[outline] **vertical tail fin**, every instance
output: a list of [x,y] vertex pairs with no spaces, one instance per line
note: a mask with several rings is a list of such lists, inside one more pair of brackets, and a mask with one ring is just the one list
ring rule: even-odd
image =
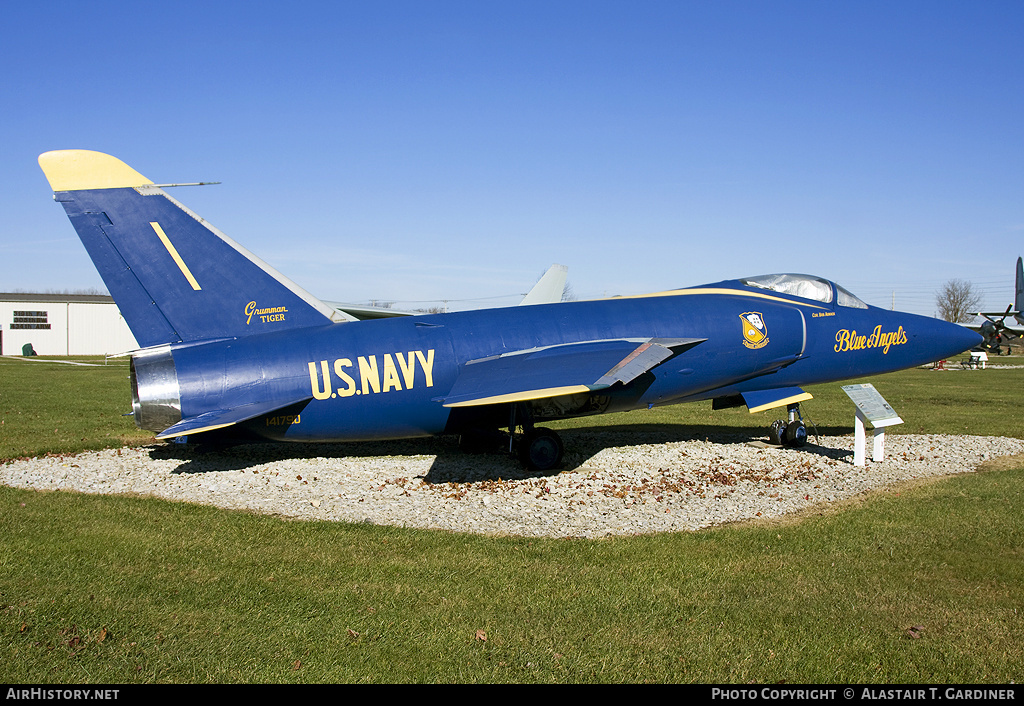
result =
[[85,150],[61,150],[41,154],[39,163],[115,301],[141,347],[323,325],[341,320],[337,312],[295,284],[172,198],[150,180],[113,156]]
[[1014,317],[1018,324],[1024,325],[1024,295],[1024,260],[1019,256],[1016,264],[1015,297],[1014,310],[1017,312]]
[[561,302],[564,292],[568,266],[553,264],[518,305],[529,305]]

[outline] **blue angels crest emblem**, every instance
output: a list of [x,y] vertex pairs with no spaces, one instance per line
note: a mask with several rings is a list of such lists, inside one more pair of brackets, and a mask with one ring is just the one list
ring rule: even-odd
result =
[[758,349],[764,347],[769,342],[766,325],[760,312],[746,312],[739,315],[742,322],[743,344],[750,349]]

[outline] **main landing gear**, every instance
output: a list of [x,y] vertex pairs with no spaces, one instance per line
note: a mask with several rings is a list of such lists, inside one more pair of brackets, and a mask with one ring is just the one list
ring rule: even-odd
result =
[[509,424],[507,434],[499,430],[466,429],[460,436],[460,447],[467,453],[482,453],[504,451],[517,458],[526,470],[542,472],[557,468],[563,460],[564,448],[562,441],[555,431],[542,427],[535,427],[529,410],[514,404],[510,412]]
[[796,448],[806,445],[808,437],[807,430],[799,411],[799,404],[791,404],[787,406],[788,414],[788,420],[776,420],[769,428],[769,442],[775,445],[783,445]]
[[525,432],[514,443],[516,454],[523,466],[529,470],[538,471],[547,471],[555,468],[561,463],[564,452],[564,446],[558,434],[551,429],[539,427],[532,427],[523,431]]

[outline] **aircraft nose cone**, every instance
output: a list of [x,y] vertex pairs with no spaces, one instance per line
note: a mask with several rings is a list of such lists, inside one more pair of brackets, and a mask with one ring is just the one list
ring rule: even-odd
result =
[[964,326],[941,321],[937,327],[935,334],[936,347],[942,350],[942,357],[950,357],[980,345],[984,339],[980,334]]

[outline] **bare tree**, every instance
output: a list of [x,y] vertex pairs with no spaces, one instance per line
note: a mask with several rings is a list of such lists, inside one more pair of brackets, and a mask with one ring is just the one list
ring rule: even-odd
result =
[[974,318],[970,312],[977,312],[980,306],[982,297],[981,293],[975,290],[970,282],[958,279],[950,279],[936,294],[936,304],[940,318],[946,321],[954,323],[968,323]]
[[564,286],[563,291],[561,298],[561,302],[568,302],[577,301],[578,299],[574,292],[572,285],[567,281]]

